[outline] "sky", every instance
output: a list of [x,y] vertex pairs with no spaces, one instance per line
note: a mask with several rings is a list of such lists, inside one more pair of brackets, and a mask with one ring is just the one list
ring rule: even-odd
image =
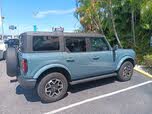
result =
[[[2,7],[2,15],[5,17],[4,22],[4,30],[5,34],[19,34],[26,31],[33,31],[33,25],[37,25],[38,31],[52,31],[52,27],[64,27],[65,31],[70,32],[74,31],[74,30],[79,28],[79,22],[74,16],[74,12],[76,7],[75,2],[75,0],[0,0],[0,7]],[[17,28],[18,29],[13,31],[9,30],[9,28],[10,25],[15,25]],[[1,31],[1,22],[0,24],[0,33]]]

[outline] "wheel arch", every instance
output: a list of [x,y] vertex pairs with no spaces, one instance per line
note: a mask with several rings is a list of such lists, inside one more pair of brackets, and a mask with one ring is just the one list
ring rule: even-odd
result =
[[127,56],[123,58],[122,58],[119,63],[118,62],[117,69],[115,70],[119,70],[121,66],[124,62],[129,61],[133,64],[134,67],[135,65],[136,64],[134,59],[132,57],[128,56]]
[[60,65],[53,65],[55,66],[51,66],[46,68],[44,67],[37,72],[34,76],[34,79],[38,79],[37,80],[38,83],[43,77],[52,72],[58,72],[64,75],[69,83],[70,81],[71,83],[71,74],[67,68]]

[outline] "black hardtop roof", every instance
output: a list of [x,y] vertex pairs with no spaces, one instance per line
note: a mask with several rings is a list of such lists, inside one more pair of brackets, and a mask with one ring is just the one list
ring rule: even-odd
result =
[[38,36],[61,36],[64,35],[62,36],[73,37],[104,37],[104,35],[96,33],[84,33],[70,32],[25,32],[20,35],[23,35]]

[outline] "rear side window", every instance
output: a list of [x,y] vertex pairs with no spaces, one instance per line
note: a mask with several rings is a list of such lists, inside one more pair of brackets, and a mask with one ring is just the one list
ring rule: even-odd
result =
[[67,52],[86,52],[86,45],[85,38],[66,38],[66,47],[65,47]]
[[47,36],[34,36],[33,39],[33,51],[55,51],[59,50],[60,46],[59,48],[59,37]]
[[105,51],[109,50],[109,47],[107,43],[104,39],[105,38],[90,38],[91,50],[92,51]]

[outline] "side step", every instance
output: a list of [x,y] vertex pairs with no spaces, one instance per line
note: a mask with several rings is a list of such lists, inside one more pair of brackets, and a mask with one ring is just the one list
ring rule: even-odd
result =
[[70,82],[71,85],[73,85],[86,82],[93,81],[101,79],[110,77],[117,76],[117,73],[112,73],[110,74],[109,74],[98,76],[93,77],[89,78],[82,79]]

